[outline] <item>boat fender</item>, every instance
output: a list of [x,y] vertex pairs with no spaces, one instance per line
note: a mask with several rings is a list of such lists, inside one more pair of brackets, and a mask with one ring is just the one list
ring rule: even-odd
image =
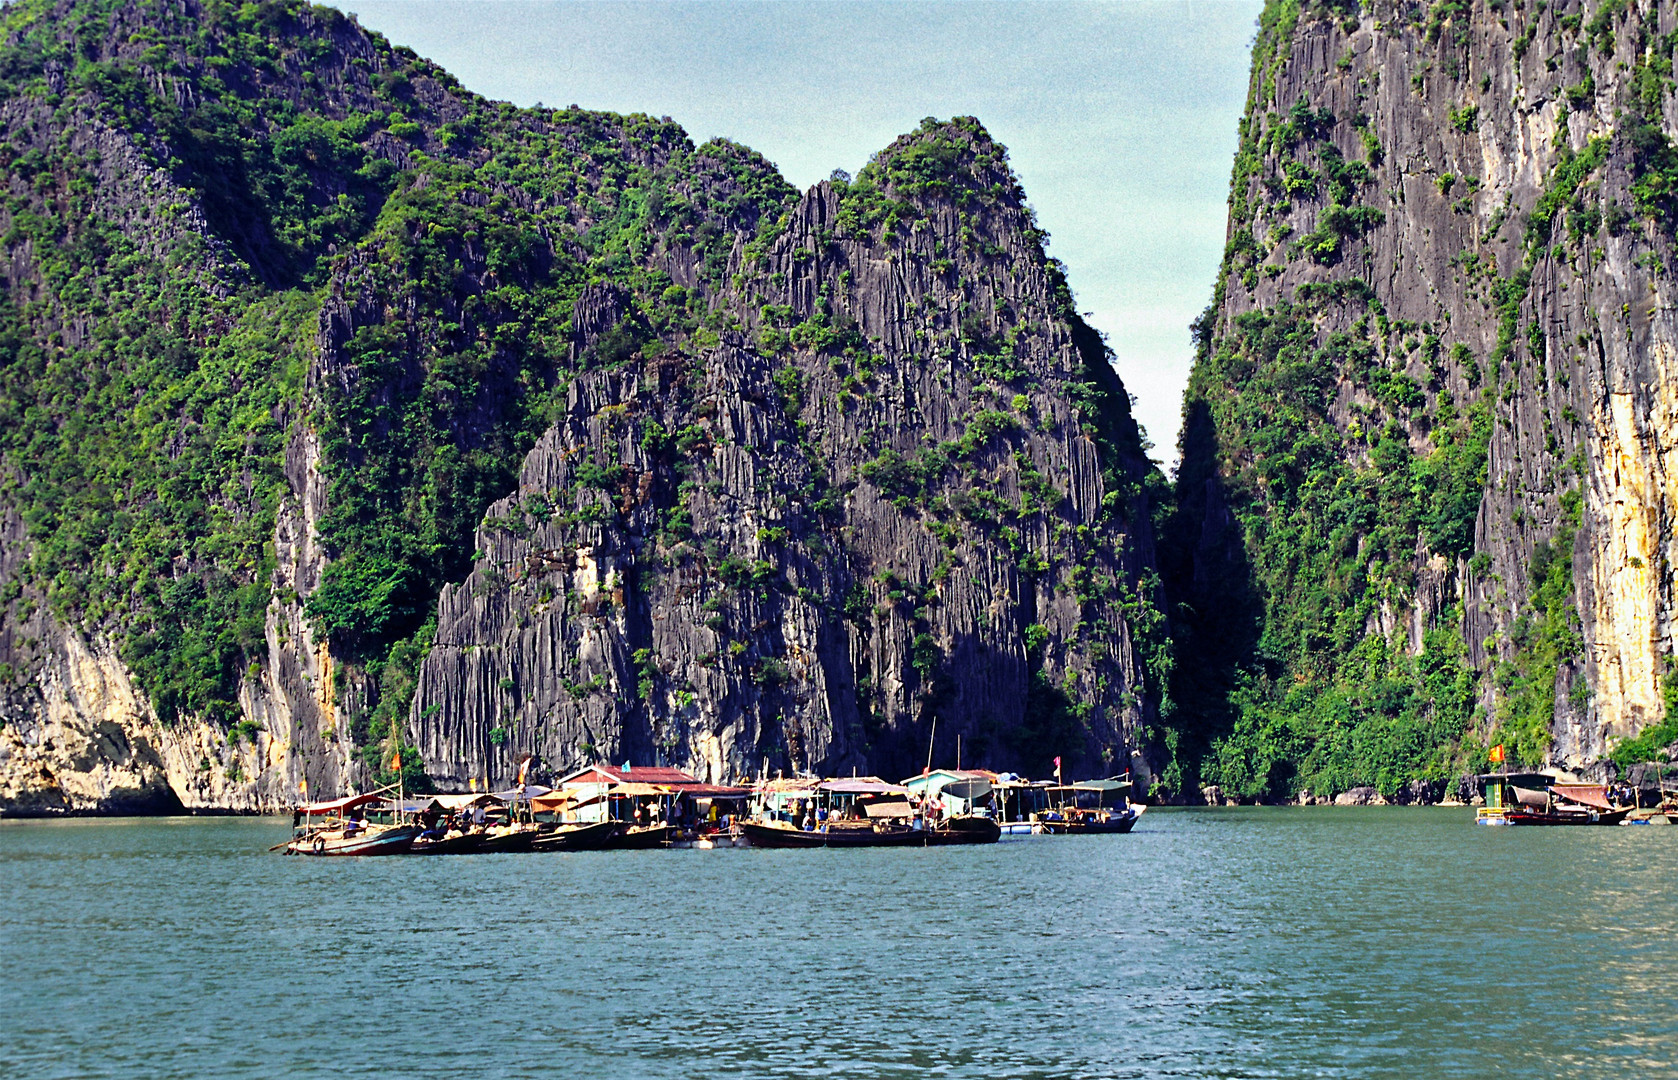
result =
[[313,849],[316,854],[324,854],[326,843],[323,837],[316,837],[313,843]]

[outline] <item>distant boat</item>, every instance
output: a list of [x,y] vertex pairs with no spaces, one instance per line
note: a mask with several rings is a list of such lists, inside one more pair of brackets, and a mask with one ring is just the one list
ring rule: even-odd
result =
[[408,851],[421,831],[418,825],[371,825],[360,829],[342,828],[319,830],[308,837],[295,840],[286,847],[289,853],[315,856],[367,856],[400,854]]
[[376,792],[296,807],[294,814],[294,838],[286,846],[287,853],[314,856],[368,856],[400,854],[408,851],[422,830],[418,824],[375,824],[351,816],[350,811],[381,801],[382,794]]
[[1476,823],[1497,826],[1537,826],[1620,825],[1636,806],[1624,804],[1624,792],[1608,785],[1567,783],[1548,773],[1511,773],[1507,774],[1484,774],[1476,777],[1485,799],[1485,805],[1477,810]]
[[1131,787],[1128,779],[1115,779],[1087,781],[1045,789],[1056,808],[1036,815],[1038,821],[1050,833],[1055,835],[1128,834],[1145,811],[1145,806],[1130,803],[1125,794]]
[[1122,809],[1074,812],[1068,813],[1063,820],[1046,820],[1040,823],[1049,834],[1056,835],[1119,834],[1129,833],[1145,810],[1145,806],[1132,805]]

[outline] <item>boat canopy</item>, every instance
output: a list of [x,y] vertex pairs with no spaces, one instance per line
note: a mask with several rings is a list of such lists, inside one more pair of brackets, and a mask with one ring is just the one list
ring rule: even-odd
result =
[[544,795],[532,797],[529,801],[532,808],[538,812],[546,812],[562,810],[575,805],[576,795],[573,791],[557,790]]
[[908,818],[914,814],[909,802],[903,799],[886,799],[884,800],[865,802],[860,804],[866,816],[872,819],[885,819]]
[[1557,796],[1568,801],[1608,811],[1618,809],[1607,797],[1607,789],[1605,785],[1587,784],[1553,784],[1550,790]]
[[302,805],[297,808],[299,813],[312,816],[339,813],[383,799],[383,793],[366,793],[346,797],[330,801]]
[[968,801],[979,799],[991,792],[993,785],[987,780],[980,778],[964,778],[948,782],[939,789],[938,794]]
[[1495,782],[1527,787],[1544,787],[1557,781],[1559,777],[1553,773],[1527,772],[1523,773],[1493,773],[1476,775],[1475,780],[1482,786],[1488,783]]
[[1082,791],[1113,792],[1129,789],[1132,785],[1128,780],[1106,779],[1102,780],[1081,781],[1070,785],[1073,790]]

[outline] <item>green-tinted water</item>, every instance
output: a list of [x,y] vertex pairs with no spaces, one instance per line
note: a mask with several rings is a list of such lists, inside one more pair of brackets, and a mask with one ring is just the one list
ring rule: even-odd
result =
[[1476,829],[1467,810],[1260,809],[1149,812],[1133,836],[1033,840],[990,848],[824,852],[717,850],[349,860],[288,859],[262,850],[287,834],[287,822],[233,818],[0,824],[0,1075],[8,1077],[250,1077],[1169,1076],[1492,1077],[1516,1073],[1609,1077],[1678,1074],[1678,938],[1673,934],[1678,828]]

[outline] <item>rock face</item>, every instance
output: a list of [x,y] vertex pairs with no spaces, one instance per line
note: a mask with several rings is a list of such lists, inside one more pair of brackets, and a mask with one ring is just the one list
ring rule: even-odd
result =
[[[1286,705],[1284,681],[1329,685],[1364,632],[1395,640],[1416,663],[1429,630],[1449,634],[1471,675],[1477,711],[1466,723],[1465,766],[1483,742],[1508,742],[1527,762],[1585,766],[1663,715],[1662,680],[1674,651],[1675,337],[1673,224],[1674,8],[1642,2],[1331,4],[1286,2],[1268,4],[1255,50],[1251,96],[1232,186],[1229,247],[1186,409],[1177,536],[1196,553],[1171,573],[1199,659],[1222,657],[1223,683],[1205,696],[1237,704],[1203,734],[1209,742],[1252,727],[1260,699]],[[1296,618],[1326,578],[1354,615],[1343,628]],[[1247,598],[1242,614],[1214,613],[1208,590],[1229,587]],[[1240,400],[1267,394],[1294,412],[1264,421]],[[1324,748],[1328,721],[1299,721],[1300,739]],[[1300,529],[1286,552],[1275,541],[1281,529]]]
[[[1098,339],[1068,314],[999,150],[970,122],[930,128],[884,151],[886,163],[930,145],[954,155],[976,195],[970,212],[948,198],[924,198],[913,226],[894,242],[845,224],[847,185],[821,184],[801,198],[753,276],[765,287],[750,304],[724,297],[758,333],[729,330],[681,360],[658,357],[576,379],[563,416],[525,460],[516,494],[495,504],[478,536],[479,566],[465,582],[444,588],[435,647],[422,669],[413,722],[427,764],[444,784],[501,774],[528,752],[557,770],[604,757],[677,762],[718,780],[775,769],[911,771],[932,757],[953,764],[959,736],[968,761],[1041,769],[1062,748],[1069,768],[1123,772],[1149,708],[1143,662],[1122,605],[1148,610],[1152,556],[1147,468]],[[584,292],[572,319],[583,354],[630,316],[619,291],[602,287]],[[1072,394],[1100,395],[1119,422],[1106,432]]]
[[778,769],[916,771],[928,759],[1038,770],[1059,755],[1073,775],[1129,769],[1171,666],[1152,538],[1161,491],[1100,338],[1079,320],[1000,148],[972,119],[928,125],[882,152],[862,175],[796,195],[760,157],[725,142],[696,147],[668,121],[486,103],[435,68],[331,11],[287,2],[233,9],[182,0],[63,1],[19,18],[0,69],[5,392],[0,470],[0,813],[272,808],[380,783],[397,748],[410,781],[505,783],[528,752],[542,777],[597,758],[683,764],[718,780]]

